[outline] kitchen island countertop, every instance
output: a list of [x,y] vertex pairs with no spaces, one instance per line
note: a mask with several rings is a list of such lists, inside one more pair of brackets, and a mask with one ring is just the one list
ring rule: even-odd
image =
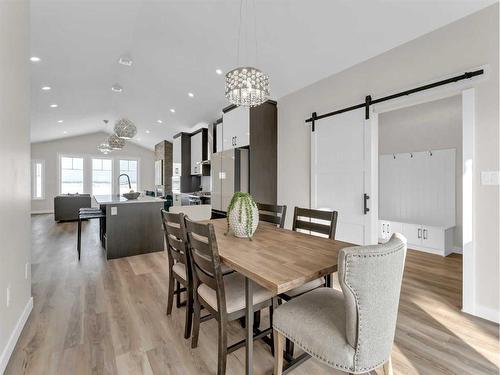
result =
[[116,204],[129,204],[135,203],[133,204],[142,203],[156,203],[165,202],[163,199],[155,197],[147,196],[141,196],[134,200],[128,200],[122,196],[116,195],[94,195],[94,198],[99,205]]

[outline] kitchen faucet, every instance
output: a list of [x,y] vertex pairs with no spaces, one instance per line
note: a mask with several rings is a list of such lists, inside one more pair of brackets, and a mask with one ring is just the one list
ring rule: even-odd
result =
[[118,177],[118,185],[120,185],[120,179],[122,176],[126,176],[128,181],[129,190],[132,190],[131,187],[130,177],[126,174],[120,174]]

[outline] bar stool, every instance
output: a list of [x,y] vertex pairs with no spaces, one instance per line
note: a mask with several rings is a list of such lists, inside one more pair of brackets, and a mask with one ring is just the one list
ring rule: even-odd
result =
[[96,219],[100,219],[100,239],[102,243],[104,235],[104,228],[103,221],[106,216],[104,212],[99,208],[80,208],[79,211],[78,223],[77,246],[78,256],[78,260],[80,260],[81,254],[81,228],[82,220]]

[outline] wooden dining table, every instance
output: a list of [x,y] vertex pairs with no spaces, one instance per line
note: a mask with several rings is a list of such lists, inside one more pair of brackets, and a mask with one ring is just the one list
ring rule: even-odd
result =
[[[215,219],[207,222],[212,223],[215,230],[219,254],[222,262],[241,274],[245,277],[246,326],[246,352],[245,371],[247,375],[253,374],[253,283],[257,283],[271,291],[276,295],[289,291],[317,278],[328,276],[337,271],[337,261],[339,249],[355,245],[344,242],[279,228],[275,225],[261,221],[251,240],[244,238],[237,238],[231,233],[226,235],[227,227],[227,219]],[[290,370],[308,358],[306,353],[295,359],[289,359],[285,372]]]

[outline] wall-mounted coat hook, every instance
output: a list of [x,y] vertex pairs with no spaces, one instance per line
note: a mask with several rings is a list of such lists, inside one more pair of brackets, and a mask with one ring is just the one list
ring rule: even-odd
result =
[[432,156],[433,156],[433,155],[432,151],[429,151],[429,155]]
[[410,153],[410,157],[413,158],[413,153]]
[[393,155],[393,159],[396,159],[396,157],[394,153]]

